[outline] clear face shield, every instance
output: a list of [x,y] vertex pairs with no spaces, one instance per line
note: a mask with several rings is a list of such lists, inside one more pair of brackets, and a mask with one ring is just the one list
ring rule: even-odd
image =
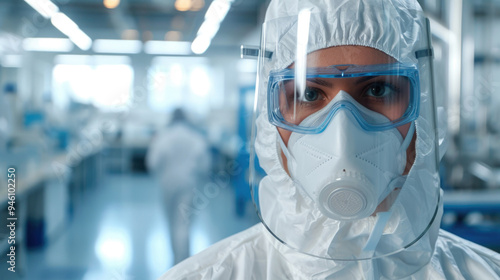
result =
[[[298,7],[296,16],[282,17],[264,23],[262,31],[252,138],[251,174],[252,196],[260,218],[270,233],[282,243],[296,251],[324,259],[341,260],[359,260],[376,258],[393,254],[409,248],[425,234],[436,218],[439,206],[439,177],[437,171],[438,153],[436,141],[435,108],[432,86],[432,59],[426,26],[421,26],[420,47],[395,46],[404,30],[395,30],[394,19],[390,16],[393,11],[374,13],[379,28],[394,31],[393,35],[382,35],[389,31],[379,30],[383,37],[372,46],[384,41],[391,42],[387,52],[355,41],[348,45],[342,36],[353,36],[339,32],[339,19],[314,7]],[[351,28],[352,32],[361,32],[362,27],[350,22],[344,28]],[[365,34],[366,38],[374,40],[377,34]]]

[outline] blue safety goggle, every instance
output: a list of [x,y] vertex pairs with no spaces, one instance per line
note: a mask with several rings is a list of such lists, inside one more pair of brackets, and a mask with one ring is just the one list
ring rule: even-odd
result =
[[[416,120],[419,114],[420,91],[419,84],[419,74],[416,66],[397,63],[391,64],[365,65],[337,65],[319,68],[308,68],[301,77],[297,77],[297,69],[289,68],[270,72],[268,87],[268,115],[270,122],[274,125],[290,131],[309,134],[319,133],[323,131],[336,113],[342,109],[348,110],[354,117],[362,128],[369,131],[377,131],[390,129]],[[351,98],[335,98],[339,91],[347,92]],[[315,122],[304,121],[315,113]],[[381,117],[373,117],[372,112],[378,113]]]

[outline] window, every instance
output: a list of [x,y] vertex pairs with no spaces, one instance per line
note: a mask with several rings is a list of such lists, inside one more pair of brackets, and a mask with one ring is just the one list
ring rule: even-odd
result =
[[85,104],[90,104],[103,110],[120,110],[130,102],[132,98],[132,89],[134,72],[131,66],[126,64],[92,64],[56,64],[53,70],[53,76],[54,102],[67,106],[68,101],[72,101]]
[[187,110],[202,116],[207,114],[214,107],[222,106],[224,97],[223,76],[223,72],[210,66],[205,58],[191,58],[158,57],[153,60],[153,64],[148,73],[149,83],[148,87],[149,93],[149,105],[154,111],[165,112],[171,111],[175,108],[182,107]]

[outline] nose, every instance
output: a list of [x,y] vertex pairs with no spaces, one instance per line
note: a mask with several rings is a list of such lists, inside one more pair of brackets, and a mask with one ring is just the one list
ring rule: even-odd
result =
[[331,106],[329,109],[329,115],[326,120],[325,127],[331,122],[334,117],[338,119],[339,121],[341,118],[343,123],[348,122],[352,122],[357,126],[361,128],[363,127],[360,122],[359,115],[360,115],[358,107],[362,106],[347,92],[340,90],[335,94],[335,98],[330,102]]

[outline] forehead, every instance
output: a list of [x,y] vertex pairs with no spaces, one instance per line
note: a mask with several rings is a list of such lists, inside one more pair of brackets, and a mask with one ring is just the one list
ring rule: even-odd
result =
[[338,46],[334,47],[331,47],[315,51],[307,55],[307,67],[325,67],[333,65],[352,64],[359,65],[363,65],[384,64],[397,62],[397,60],[381,51],[370,47],[360,46]]

